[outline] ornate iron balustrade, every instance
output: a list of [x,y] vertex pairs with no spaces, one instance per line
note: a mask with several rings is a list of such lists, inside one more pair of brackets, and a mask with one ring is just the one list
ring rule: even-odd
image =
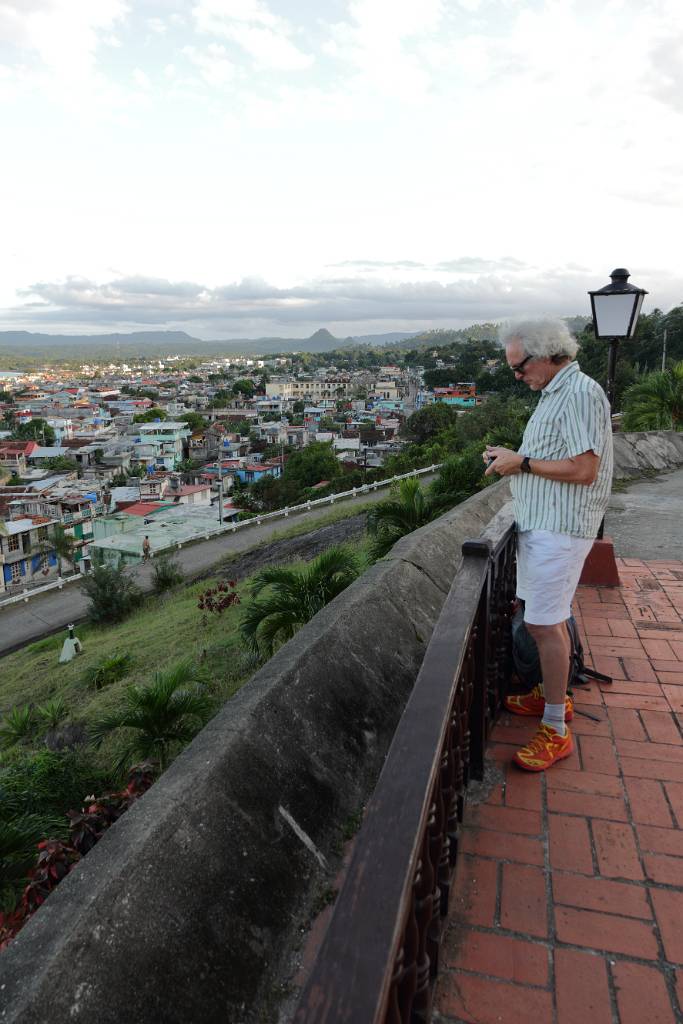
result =
[[515,588],[514,523],[505,509],[492,522],[481,539],[463,544],[463,560],[437,622],[415,685],[400,722],[355,845],[349,869],[315,965],[299,1001],[293,1021],[298,1024],[422,1024],[430,1020],[434,984],[438,971],[442,930],[447,914],[469,779],[482,777],[486,741],[504,696],[511,655],[511,606]]

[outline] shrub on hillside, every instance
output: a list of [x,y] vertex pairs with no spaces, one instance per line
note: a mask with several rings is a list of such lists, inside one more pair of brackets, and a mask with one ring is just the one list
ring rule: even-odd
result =
[[159,595],[183,582],[183,576],[178,562],[168,555],[162,555],[153,564],[152,584],[155,593]]
[[86,671],[84,678],[86,683],[98,690],[115,682],[127,675],[132,665],[132,656],[128,653],[113,654],[100,660]]
[[126,575],[122,560],[116,566],[103,563],[95,563],[91,574],[83,578],[83,588],[90,599],[89,616],[95,623],[108,623],[121,621],[140,605],[143,598],[139,589],[131,578]]
[[33,733],[35,726],[35,720],[33,707],[29,705],[12,707],[5,715],[0,726],[0,741],[4,747],[8,747],[28,739]]

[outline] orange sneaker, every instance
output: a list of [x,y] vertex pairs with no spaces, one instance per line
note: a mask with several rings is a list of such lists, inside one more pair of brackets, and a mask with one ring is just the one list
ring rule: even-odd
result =
[[[545,700],[542,686],[537,685],[528,694],[508,696],[504,701],[505,708],[510,712],[517,715],[538,717],[542,717],[545,709]],[[568,695],[565,700],[565,722],[573,720],[573,700]]]
[[513,757],[513,762],[527,771],[543,771],[550,767],[556,762],[569,756],[573,751],[574,747],[570,732],[568,728],[565,736],[561,736],[555,729],[541,722],[537,732],[527,745],[516,752]]

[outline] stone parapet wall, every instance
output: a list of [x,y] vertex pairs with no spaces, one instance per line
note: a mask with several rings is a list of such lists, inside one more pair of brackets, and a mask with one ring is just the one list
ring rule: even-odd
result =
[[614,475],[616,479],[626,479],[639,476],[649,471],[663,471],[675,468],[683,463],[683,432],[669,431],[616,433],[614,437]]
[[312,898],[326,881],[345,831],[371,793],[443,603],[459,565],[463,540],[477,537],[510,496],[508,484],[501,480],[402,541],[285,645],[215,717],[152,788],[110,831],[54,892],[0,957],[0,1019],[6,1024],[96,1020],[101,1024],[170,1024],[274,1021],[282,992],[279,984],[310,911]]

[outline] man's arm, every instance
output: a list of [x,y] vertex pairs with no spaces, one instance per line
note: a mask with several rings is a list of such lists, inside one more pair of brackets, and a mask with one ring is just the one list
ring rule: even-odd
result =
[[[543,478],[557,481],[591,485],[597,477],[600,459],[594,451],[590,450],[570,458],[558,460],[545,460],[534,458],[529,458],[529,464],[532,474]],[[487,447],[485,458],[494,460],[486,470],[484,475],[489,476],[495,473],[502,476],[514,475],[521,472],[521,466],[524,456],[503,447]]]

